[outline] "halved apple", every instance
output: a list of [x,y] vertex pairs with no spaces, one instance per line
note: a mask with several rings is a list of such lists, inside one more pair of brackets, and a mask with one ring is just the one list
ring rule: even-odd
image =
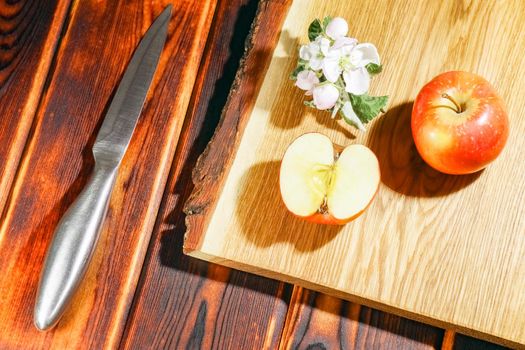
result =
[[281,164],[280,173],[280,190],[283,201],[289,211],[297,216],[316,223],[335,225],[342,225],[356,218],[368,207],[378,190],[380,179],[379,163],[374,153],[366,146],[354,144],[343,149],[333,144],[327,136],[319,133],[308,133],[299,137],[291,143],[286,151]]

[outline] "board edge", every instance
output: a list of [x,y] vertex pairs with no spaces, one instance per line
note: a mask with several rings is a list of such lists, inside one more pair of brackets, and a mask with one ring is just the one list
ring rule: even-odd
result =
[[291,4],[293,0],[263,0],[258,6],[257,12],[245,44],[244,54],[241,60],[218,125],[210,141],[198,159],[192,174],[192,180],[194,188],[184,206],[186,230],[184,237],[183,250],[184,254],[188,254],[199,249],[206,230],[214,211],[235,156],[247,121],[252,111],[258,94],[273,55],[274,49],[278,41],[281,29]]
[[391,305],[328,287],[313,282],[289,275],[285,275],[263,268],[257,268],[248,264],[212,255],[200,250],[196,250],[188,253],[189,256],[202,260],[261,276],[267,278],[274,279],[335,297],[345,300],[384,312],[389,313],[415,321],[446,330],[450,330],[459,333],[514,349],[525,349],[525,343],[519,343],[518,341],[507,339],[488,333],[471,329],[432,317],[420,314]]

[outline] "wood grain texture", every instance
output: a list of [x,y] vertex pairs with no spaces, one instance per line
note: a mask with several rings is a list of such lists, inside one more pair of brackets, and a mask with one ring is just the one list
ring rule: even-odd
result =
[[28,1],[0,2],[0,117],[0,173],[0,214],[2,212],[9,193],[40,98],[70,3],[68,0],[47,1]]
[[182,206],[193,188],[191,174],[197,158],[213,134],[243,53],[244,43],[257,8],[257,0],[223,0],[218,3],[185,122],[153,233],[130,315],[121,344],[124,349],[174,349],[189,348],[212,349],[272,349],[277,347],[287,311],[287,304],[291,288],[280,282],[269,280],[201,261],[182,255],[182,244],[185,227]]
[[400,317],[388,314],[323,294],[296,287],[292,296],[285,330],[280,345],[280,349],[436,349],[440,348],[444,331],[439,329]]
[[163,10],[168,2],[146,1],[111,2],[85,1],[74,2],[69,23],[56,58],[56,66],[35,118],[35,123],[0,226],[0,296],[0,348],[55,348],[59,349],[90,348],[113,348],[119,343],[140,271],[196,75],[199,63],[215,6],[215,0],[195,2],[173,1],[173,15],[169,30],[169,36],[142,114],[120,169],[105,225],[91,265],[70,307],[56,328],[46,333],[38,332],[32,323],[32,314],[38,280],[45,252],[59,218],[80,192],[93,166],[91,148],[106,107],[138,42],[156,16]]
[[[259,93],[252,90],[233,95],[212,142],[199,163],[194,180],[197,186],[188,204],[186,252],[193,256],[271,277],[297,283],[368,305],[514,346],[525,346],[525,265],[522,258],[525,253],[525,216],[525,175],[523,157],[525,120],[519,116],[525,105],[519,94],[525,87],[525,81],[514,78],[525,73],[525,66],[521,59],[525,46],[515,30],[525,17],[525,3],[519,1],[457,2],[383,1],[293,3],[283,26],[281,35]],[[507,147],[498,160],[481,173],[463,177],[446,176],[433,171],[418,156],[411,138],[409,123],[411,102],[422,85],[438,73],[453,69],[474,71],[491,81],[507,103],[512,127]],[[386,70],[372,82],[372,94],[390,94],[390,111],[371,125],[367,134],[358,134],[342,123],[333,122],[323,113],[316,113],[302,106],[303,95],[287,78],[296,61],[298,44],[306,41],[306,28],[310,19],[327,14],[351,18],[350,33],[363,42],[369,41],[378,45]],[[381,163],[382,184],[376,199],[364,215],[344,228],[327,228],[299,221],[287,213],[279,197],[278,186],[279,162],[288,144],[297,136],[308,131],[322,131],[339,144],[364,143],[375,151]],[[268,61],[253,48],[254,66],[261,70]],[[258,87],[257,76],[246,76],[238,83]],[[280,15],[267,11],[268,22]],[[272,49],[261,35],[266,52]],[[256,95],[255,108],[249,108]]]

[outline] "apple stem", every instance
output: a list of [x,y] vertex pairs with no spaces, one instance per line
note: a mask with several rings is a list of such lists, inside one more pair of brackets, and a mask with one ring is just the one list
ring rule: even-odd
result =
[[322,204],[320,208],[319,209],[319,213],[324,214],[328,213],[328,207],[327,200],[327,196],[325,196]]
[[455,110],[457,114],[462,113],[462,109],[460,105],[460,104],[456,103],[458,102],[448,94],[443,92],[442,97],[447,99],[449,100],[455,105],[456,109]]

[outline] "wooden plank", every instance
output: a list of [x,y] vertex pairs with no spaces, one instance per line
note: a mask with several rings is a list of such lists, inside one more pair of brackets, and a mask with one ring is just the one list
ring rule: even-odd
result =
[[492,343],[487,342],[461,334],[457,333],[454,338],[454,344],[452,348],[454,350],[469,350],[473,349],[478,350],[503,350],[510,349],[505,347]]
[[468,350],[472,349],[481,350],[504,350],[508,348],[492,343],[486,342],[482,340],[474,338],[461,334],[455,332],[451,330],[446,330],[444,336],[442,345],[441,350]]
[[[246,90],[227,107],[222,124],[200,162],[195,177],[196,187],[188,206],[186,252],[195,257],[298,284],[381,309],[513,346],[525,345],[525,276],[525,240],[520,233],[525,231],[525,167],[524,140],[525,119],[519,117],[525,105],[518,92],[525,88],[525,80],[514,79],[525,72],[522,56],[525,51],[525,41],[519,40],[516,29],[525,18],[525,3],[520,1],[471,2],[468,7],[457,1],[436,2],[371,0],[355,2],[326,1],[294,2],[287,16],[277,45],[266,46],[261,56],[254,41],[253,57],[259,71],[265,66],[264,53],[277,46],[260,91]],[[483,172],[469,176],[446,176],[430,169],[418,156],[411,137],[409,123],[411,102],[422,85],[440,72],[454,69],[478,72],[491,81],[507,103],[512,127],[507,147],[498,160]],[[278,182],[280,160],[289,143],[298,136],[309,131],[323,132],[339,144],[364,143],[375,151],[381,163],[382,181],[377,198],[363,216],[343,228],[319,226],[301,221],[287,212],[280,198]],[[315,111],[302,105],[303,93],[288,80],[289,72],[295,67],[299,43],[306,42],[307,27],[312,18],[322,15],[341,15],[350,19],[350,33],[361,41],[376,43],[382,56],[385,70],[373,83],[371,94],[390,94],[390,111],[370,125],[368,134],[358,134],[340,121],[331,121],[324,112]],[[272,10],[263,21],[275,21],[280,13]],[[246,75],[249,86],[257,86],[253,77]]]
[[70,4],[70,0],[42,1],[35,1],[0,2],[0,116],[0,182],[0,213],[2,213],[34,117],[63,25]]
[[140,271],[196,75],[200,59],[215,7],[215,0],[194,2],[173,1],[173,15],[169,30],[169,37],[141,117],[121,167],[100,241],[85,279],[68,310],[56,328],[46,333],[38,332],[31,322],[37,284],[45,252],[59,218],[79,193],[94,165],[90,149],[102,120],[105,109],[138,42],[153,20],[164,8],[168,2],[149,1],[103,2],[86,0],[74,3],[69,24],[56,59],[56,68],[36,116],[34,128],[0,226],[0,296],[0,348],[9,348],[113,348],[119,343]]
[[441,349],[442,350],[452,350],[453,348],[456,334],[457,333],[451,330],[447,330],[444,332],[443,339]]
[[121,347],[128,349],[146,349],[215,348],[248,349],[276,348],[284,324],[290,288],[284,284],[200,261],[183,255],[181,249],[184,230],[184,215],[180,209],[193,188],[191,174],[197,158],[208,142],[218,122],[243,51],[243,46],[257,7],[257,0],[223,0],[219,1],[187,115],[155,227],[130,316],[128,320]]
[[279,349],[439,349],[443,338],[443,330],[426,325],[397,316],[388,314],[323,294],[296,287],[293,292],[285,329]]

